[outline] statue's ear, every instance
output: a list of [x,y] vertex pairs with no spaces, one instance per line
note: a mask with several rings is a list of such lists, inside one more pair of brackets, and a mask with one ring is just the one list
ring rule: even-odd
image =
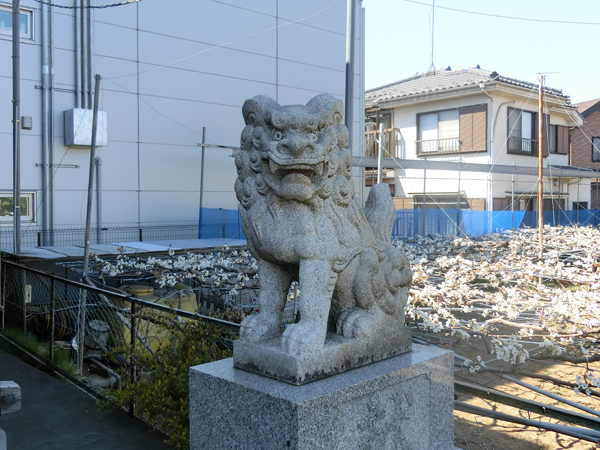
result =
[[264,124],[266,118],[273,109],[279,109],[280,105],[273,99],[267,96],[259,95],[245,101],[242,110],[243,115],[246,125],[258,126]]
[[329,94],[321,94],[312,98],[305,106],[320,118],[319,122],[323,125],[327,124],[336,126],[342,122],[344,109],[344,105],[342,101]]

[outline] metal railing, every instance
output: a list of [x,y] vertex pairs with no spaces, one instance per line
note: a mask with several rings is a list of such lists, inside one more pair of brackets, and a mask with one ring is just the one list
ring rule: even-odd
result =
[[[174,239],[197,239],[199,235],[199,223],[188,224],[153,225],[139,226],[108,227],[100,229],[92,228],[90,235],[90,244],[105,244],[125,242],[137,242]],[[70,245],[85,245],[85,228],[60,228],[49,231],[23,227],[21,231],[21,247],[63,246]],[[0,233],[0,240],[2,251],[13,251],[13,229],[2,229]],[[216,238],[222,234],[222,227],[206,223],[203,228],[207,237]]]
[[[399,130],[395,128],[384,129],[383,136],[383,150],[384,148],[383,157],[386,158],[394,158],[398,157],[398,145],[399,141],[398,136]],[[380,134],[378,130],[365,131],[365,141],[364,145],[365,153],[365,157],[378,157],[379,151]]]
[[507,151],[510,153],[517,153],[529,155],[537,155],[537,141],[532,139],[528,139],[515,137],[508,137],[508,146]]
[[448,138],[444,139],[422,140],[415,141],[416,145],[417,155],[441,154],[452,153],[456,153],[460,152],[461,148],[461,143],[459,138]]
[[[189,312],[159,303],[145,300],[119,292],[68,280],[3,259],[1,283],[1,330],[8,328],[19,330],[27,335],[36,337],[40,342],[48,345],[49,359],[52,363],[57,348],[74,349],[77,354],[83,352],[82,357],[96,352],[98,356],[109,348],[127,345],[140,345],[152,352],[166,342],[167,334],[156,317],[166,317],[170,314],[186,320],[209,322],[236,334],[239,328],[239,324],[206,315]],[[199,297],[199,304],[204,300]]]

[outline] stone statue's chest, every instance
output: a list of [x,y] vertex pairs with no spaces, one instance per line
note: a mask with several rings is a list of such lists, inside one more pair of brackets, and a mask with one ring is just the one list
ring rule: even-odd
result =
[[323,226],[323,221],[316,220],[314,214],[306,206],[282,207],[273,214],[267,213],[261,218],[257,235],[258,239],[254,246],[263,258],[296,265],[302,259],[312,259],[326,256],[322,254],[321,247],[325,234],[331,234],[331,225]]

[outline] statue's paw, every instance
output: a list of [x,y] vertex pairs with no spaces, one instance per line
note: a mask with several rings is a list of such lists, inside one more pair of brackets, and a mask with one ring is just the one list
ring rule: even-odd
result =
[[267,340],[277,335],[279,331],[279,322],[277,317],[259,313],[259,314],[248,316],[242,322],[240,326],[240,340],[247,342],[258,342]]
[[283,333],[282,342],[282,351],[291,354],[296,355],[314,352],[323,349],[326,335],[326,328],[324,325],[299,322],[298,324],[289,325]]
[[354,309],[341,313],[337,322],[337,333],[345,337],[358,338],[368,338],[373,336],[382,329],[383,322],[385,319],[384,315],[376,310],[373,312],[358,308],[354,308]]

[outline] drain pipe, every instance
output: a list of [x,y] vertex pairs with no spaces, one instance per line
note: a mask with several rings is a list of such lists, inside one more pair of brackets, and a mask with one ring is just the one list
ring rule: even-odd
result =
[[42,14],[42,156],[42,213],[43,245],[52,245],[51,238],[53,226],[52,213],[52,201],[53,193],[52,170],[52,92],[51,94],[53,68],[51,50],[52,46],[52,40],[51,19],[52,13],[50,5],[44,4],[41,6]]
[[96,172],[96,207],[97,229],[97,243],[102,244],[102,179],[101,174],[102,160],[99,156],[95,158]]
[[89,94],[91,90],[89,85],[88,60],[88,35],[89,27],[87,11],[86,4],[85,0],[82,0],[81,14],[82,16],[82,46],[83,78],[83,109],[90,109]]
[[94,95],[93,90],[94,84],[92,78],[94,73],[94,10],[91,6],[93,0],[87,0],[89,8],[86,10],[88,11],[89,25],[88,27],[89,31],[88,52],[89,56],[89,70],[90,97],[90,102]]
[[76,108],[82,108],[82,83],[81,78],[82,78],[81,55],[82,51],[81,30],[81,17],[82,11],[80,7],[82,0],[75,0],[75,15],[74,13],[75,21],[75,80],[76,84],[75,88],[76,98],[75,104]]

